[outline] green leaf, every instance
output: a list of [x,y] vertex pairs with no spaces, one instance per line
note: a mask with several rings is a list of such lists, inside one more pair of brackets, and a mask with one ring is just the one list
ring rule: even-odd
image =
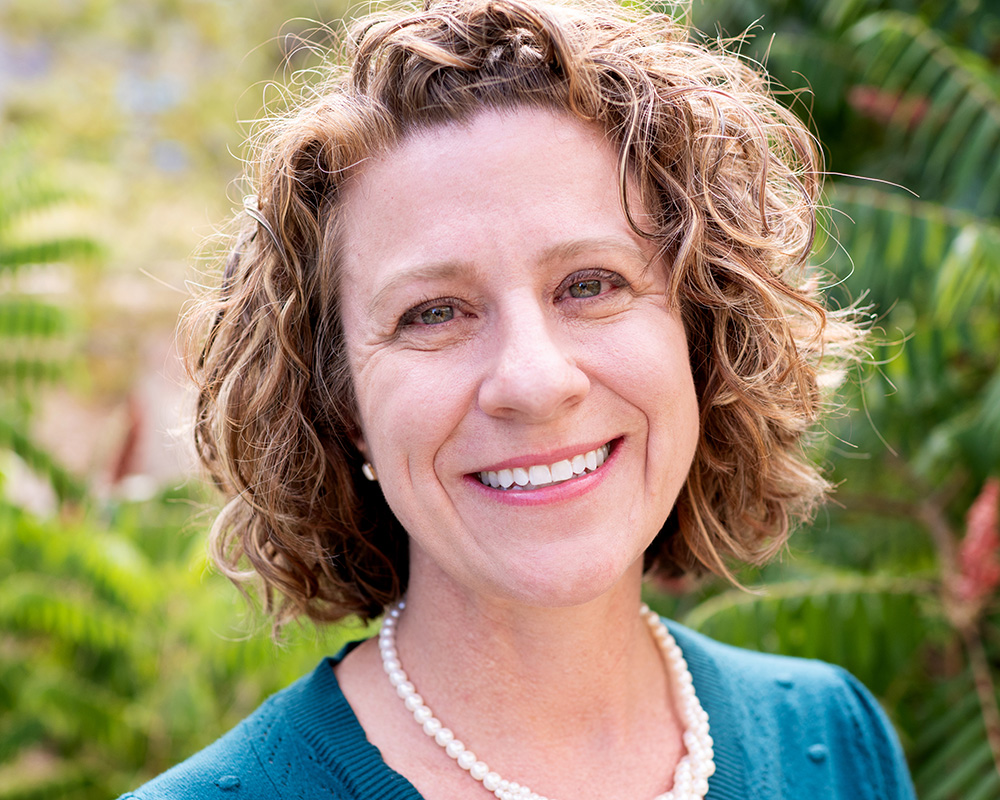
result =
[[65,237],[20,244],[0,244],[0,274],[38,265],[93,258],[102,254],[102,248],[92,240],[82,237]]
[[36,444],[27,434],[0,416],[0,447],[8,448],[18,455],[33,471],[47,479],[61,502],[80,502],[86,494],[83,484],[56,462],[52,455]]

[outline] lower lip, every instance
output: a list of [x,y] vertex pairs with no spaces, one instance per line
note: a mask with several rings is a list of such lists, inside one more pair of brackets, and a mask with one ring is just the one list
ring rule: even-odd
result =
[[485,485],[471,474],[466,476],[466,480],[491,500],[521,507],[558,503],[576,498],[599,485],[616,461],[620,450],[621,440],[613,440],[610,453],[602,466],[597,470],[568,480],[564,482],[530,490],[500,490]]

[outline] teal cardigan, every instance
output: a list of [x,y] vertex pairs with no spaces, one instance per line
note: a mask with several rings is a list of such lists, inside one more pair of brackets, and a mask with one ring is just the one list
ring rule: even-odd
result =
[[[842,669],[820,662],[750,652],[723,645],[668,620],[668,626],[686,655],[698,697],[709,715],[717,768],[705,800],[914,800],[914,794],[900,746],[881,708],[862,685]],[[120,800],[256,800],[332,798],[336,800],[422,800],[408,779],[390,769],[369,741],[340,689],[332,667],[336,660],[327,658],[310,674],[266,701],[257,711],[212,745]]]

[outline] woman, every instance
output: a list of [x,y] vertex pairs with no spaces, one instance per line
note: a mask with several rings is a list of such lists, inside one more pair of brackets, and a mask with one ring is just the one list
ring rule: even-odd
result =
[[200,456],[229,500],[212,531],[215,558],[235,581],[257,577],[278,624],[303,614],[318,622],[386,614],[381,637],[356,644],[271,700],[219,742],[135,793],[136,798],[184,797],[499,798],[909,798],[913,795],[897,742],[876,703],[850,676],[828,665],[736,651],[640,610],[642,574],[729,573],[727,563],[764,561],[783,546],[791,521],[807,515],[827,487],[801,451],[802,438],[818,414],[827,363],[857,339],[850,321],[825,314],[805,262],[812,242],[819,175],[815,147],[800,123],[767,95],[763,78],[737,59],[687,42],[687,31],[671,18],[600,3],[576,8],[516,0],[441,0],[424,9],[388,13],[354,27],[349,70],[333,76],[299,112],[272,124],[261,139],[255,185],[218,299],[203,308],[210,329],[194,369],[201,393],[196,431]]

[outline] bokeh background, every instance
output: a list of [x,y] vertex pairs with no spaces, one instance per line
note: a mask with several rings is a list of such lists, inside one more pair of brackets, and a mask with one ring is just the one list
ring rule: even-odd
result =
[[[195,478],[180,429],[186,394],[173,331],[191,283],[212,280],[211,238],[249,190],[240,183],[242,143],[263,107],[280,107],[286,86],[311,79],[312,49],[349,9],[344,4],[285,0],[0,0],[0,798],[112,798],[214,740],[257,705],[362,630],[355,624],[319,632],[305,626],[287,630],[279,646],[205,557],[204,542],[216,498]],[[739,48],[766,64],[784,98],[815,130],[828,156],[827,211],[814,260],[838,278],[828,291],[835,306],[861,302],[875,329],[867,364],[850,373],[814,448],[838,486],[836,497],[776,564],[740,576],[756,593],[739,592],[711,579],[649,586],[650,603],[682,622],[738,645],[841,662],[873,688],[898,729],[922,800],[1000,799],[1000,602],[1000,482],[1000,8],[995,0],[697,0],[690,13],[708,36],[749,34]]]

